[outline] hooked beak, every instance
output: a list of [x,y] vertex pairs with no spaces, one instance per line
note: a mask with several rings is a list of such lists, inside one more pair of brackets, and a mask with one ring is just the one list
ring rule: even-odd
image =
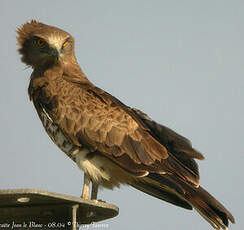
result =
[[54,61],[58,61],[59,57],[59,53],[57,49],[55,48],[51,48],[48,50],[48,54],[56,60]]

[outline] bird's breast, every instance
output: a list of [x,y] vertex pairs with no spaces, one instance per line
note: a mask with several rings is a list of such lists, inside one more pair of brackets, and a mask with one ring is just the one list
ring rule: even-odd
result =
[[56,123],[54,123],[49,115],[45,110],[46,109],[41,109],[43,110],[39,111],[40,118],[45,129],[47,133],[54,143],[69,157],[73,160],[75,161],[75,157],[74,154],[76,150],[78,147],[73,144],[72,141],[69,140]]

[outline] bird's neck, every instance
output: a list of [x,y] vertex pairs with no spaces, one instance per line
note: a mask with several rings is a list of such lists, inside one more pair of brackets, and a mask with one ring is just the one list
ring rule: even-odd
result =
[[73,77],[83,78],[87,79],[84,73],[76,61],[74,62],[69,62],[61,61],[59,62],[51,65],[47,65],[37,66],[33,68],[33,73],[32,75],[36,77],[43,77],[49,75],[53,75],[53,77],[60,77],[63,75],[67,75]]
[[44,81],[45,82],[51,82],[56,81],[62,78],[74,83],[85,84],[93,85],[87,78],[86,76],[80,67],[77,63],[78,62],[66,62],[68,63],[62,62],[60,62],[48,68],[34,68],[34,70],[31,77],[31,81],[34,82]]
[[80,84],[85,83],[85,84],[87,83],[91,85],[93,84],[88,80],[88,79],[80,67],[77,62],[68,62],[63,64],[63,77],[67,80],[72,81],[70,82],[82,83]]
[[84,73],[80,67],[77,62],[63,62],[62,65],[64,74],[70,76],[77,77],[81,77],[86,78],[85,74]]

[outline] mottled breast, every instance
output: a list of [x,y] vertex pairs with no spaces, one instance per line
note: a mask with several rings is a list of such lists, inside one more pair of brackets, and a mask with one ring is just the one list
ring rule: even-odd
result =
[[53,122],[51,118],[45,110],[43,107],[42,109],[39,113],[40,118],[45,129],[49,136],[56,145],[69,157],[73,160],[75,161],[75,154],[77,151],[75,150],[80,149],[75,145],[74,145],[70,139],[66,137],[66,136],[59,127],[58,125]]

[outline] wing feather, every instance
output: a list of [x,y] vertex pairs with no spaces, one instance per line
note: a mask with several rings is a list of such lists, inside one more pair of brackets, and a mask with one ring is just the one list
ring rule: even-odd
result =
[[[73,98],[75,100],[68,99],[64,101],[72,101],[68,105],[64,104],[66,109],[59,109],[64,113],[61,117],[66,120],[66,126],[61,127],[69,135],[76,139],[75,141],[88,148],[92,151],[98,151],[129,172],[138,176],[144,176],[150,173],[167,174],[173,174],[177,176],[181,179],[195,186],[199,186],[199,175],[197,165],[193,158],[203,159],[203,156],[199,152],[192,148],[190,141],[164,126],[160,125],[139,110],[131,109],[109,94],[91,84],[85,84],[74,81],[70,81],[66,79],[70,83],[66,85],[72,93],[68,94],[71,98],[74,95],[80,95]],[[72,119],[72,112],[74,109],[79,110],[79,119]],[[59,124],[62,126],[63,122],[59,120]]]
[[137,109],[133,108],[133,110],[142,120],[150,129],[155,138],[157,138],[163,145],[167,147],[168,150],[171,154],[171,159],[174,158],[174,159],[175,160],[171,162],[179,161],[178,162],[181,167],[179,168],[185,167],[190,174],[194,175],[195,179],[199,181],[199,171],[198,166],[194,158],[202,160],[204,157],[200,152],[193,148],[191,143],[189,140],[163,125],[159,124],[154,121],[144,113]]

